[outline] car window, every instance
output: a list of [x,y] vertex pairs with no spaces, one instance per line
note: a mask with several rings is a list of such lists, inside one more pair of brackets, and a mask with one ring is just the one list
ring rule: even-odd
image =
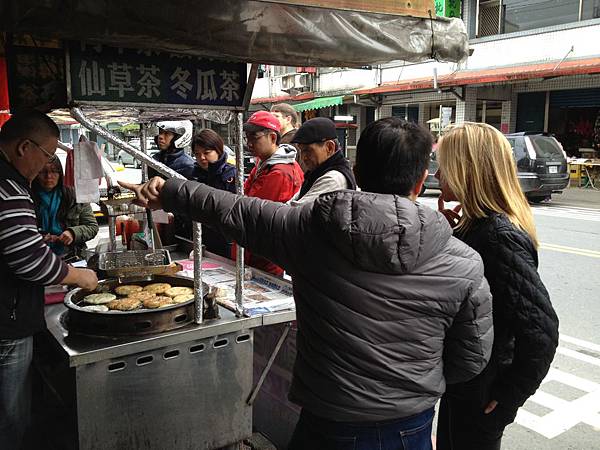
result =
[[525,141],[523,137],[506,137],[511,146],[513,151],[513,155],[517,166],[518,171],[529,171],[531,161],[528,154],[526,147]]
[[531,142],[533,146],[538,157],[545,158],[554,158],[558,157],[562,158],[563,156],[562,150],[554,138],[547,136],[529,136]]
[[523,158],[527,156],[524,145],[523,144],[523,140],[521,139],[511,138],[507,138],[507,139],[510,144],[516,161],[518,161]]

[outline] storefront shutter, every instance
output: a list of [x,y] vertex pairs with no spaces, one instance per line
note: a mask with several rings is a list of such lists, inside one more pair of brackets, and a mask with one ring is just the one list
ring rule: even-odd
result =
[[592,89],[570,90],[551,91],[550,95],[550,107],[552,108],[600,107],[600,88],[596,88]]

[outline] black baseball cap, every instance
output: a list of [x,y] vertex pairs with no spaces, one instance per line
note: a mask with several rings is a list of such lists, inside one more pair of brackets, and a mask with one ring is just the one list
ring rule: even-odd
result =
[[335,124],[332,120],[324,117],[317,117],[304,122],[296,132],[290,143],[304,144],[308,144],[337,139],[337,136]]

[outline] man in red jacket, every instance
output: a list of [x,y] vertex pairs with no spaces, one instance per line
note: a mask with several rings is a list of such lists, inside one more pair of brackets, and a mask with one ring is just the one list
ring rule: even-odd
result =
[[[301,188],[303,181],[303,173],[296,160],[296,148],[288,144],[281,144],[280,123],[272,113],[265,111],[258,111],[253,114],[244,125],[245,136],[248,148],[257,159],[257,164],[252,170],[244,186],[244,192],[248,196],[284,203],[290,200]],[[245,260],[248,265],[281,276],[284,270],[264,258],[246,252]]]

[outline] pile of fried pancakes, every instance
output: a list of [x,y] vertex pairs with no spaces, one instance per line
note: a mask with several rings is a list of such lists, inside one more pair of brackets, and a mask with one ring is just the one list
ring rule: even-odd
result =
[[192,288],[188,287],[173,287],[167,283],[152,283],[143,287],[139,285],[132,284],[126,285],[119,285],[114,289],[114,293],[108,292],[89,294],[82,301],[87,305],[81,308],[88,311],[105,312],[110,310],[117,311],[131,311],[141,309],[153,309],[162,308],[186,302],[194,298],[194,292]]

